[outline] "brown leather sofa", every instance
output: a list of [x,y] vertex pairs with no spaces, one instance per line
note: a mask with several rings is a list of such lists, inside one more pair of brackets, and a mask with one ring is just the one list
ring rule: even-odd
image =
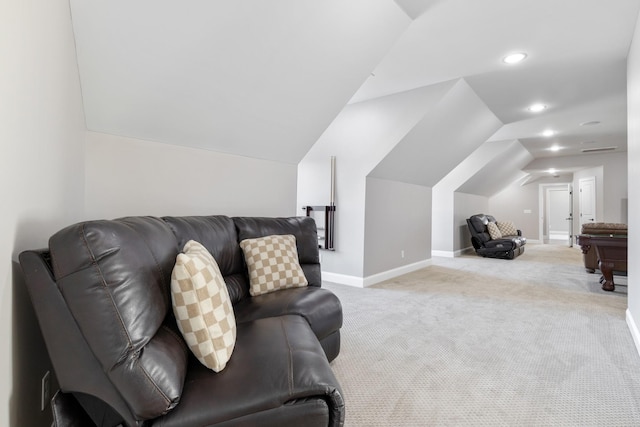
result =
[[[608,235],[612,234],[619,235],[627,235],[627,224],[617,223],[593,222],[593,223],[584,223],[581,228],[581,234],[592,235]],[[591,246],[586,253],[583,253],[583,260],[586,271],[590,273],[594,273],[596,269],[599,269],[595,247]],[[614,270],[620,272],[627,272],[627,267],[626,263],[617,262],[614,266]]]
[[[329,364],[339,353],[342,312],[340,301],[332,292],[322,288],[316,225],[311,218],[231,218],[223,216],[200,217],[135,217],[79,223],[65,228],[51,237],[48,250],[24,251],[19,260],[60,388],[52,402],[55,424],[61,426],[90,425],[88,420],[98,426],[282,426],[286,425],[339,426],[344,423],[344,403],[339,385]],[[187,241],[198,240],[213,254],[223,274],[233,305],[237,328],[236,346],[227,365],[219,374],[203,366],[188,349],[177,327],[171,306],[170,279],[176,256]],[[247,270],[238,241],[272,234],[291,234],[295,236],[301,266],[309,283],[307,287],[287,289],[250,297]]]

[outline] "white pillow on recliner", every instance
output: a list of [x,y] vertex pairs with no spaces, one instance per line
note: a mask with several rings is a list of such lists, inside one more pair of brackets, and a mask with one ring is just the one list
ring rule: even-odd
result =
[[493,222],[488,222],[487,224],[487,228],[492,240],[498,239],[502,238],[502,233],[499,228],[497,224]]
[[502,222],[498,221],[497,226],[503,236],[516,236],[518,235],[517,230],[513,222]]

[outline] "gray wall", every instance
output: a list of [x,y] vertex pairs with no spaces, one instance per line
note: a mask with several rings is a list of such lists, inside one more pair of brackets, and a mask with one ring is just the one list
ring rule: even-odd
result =
[[[336,157],[336,219],[335,252],[323,252],[323,271],[331,280],[361,285],[364,277],[364,253],[366,196],[367,178],[370,173],[404,136],[413,129],[438,102],[449,85],[437,88],[428,87],[347,105],[298,165],[298,187],[297,194],[298,206],[311,205],[325,205],[329,203],[329,160],[332,155]],[[390,179],[386,177],[376,177],[380,179]]]
[[466,220],[472,215],[481,213],[490,214],[488,206],[489,197],[457,192],[454,195],[454,251],[458,253],[468,248],[472,248],[471,237]]
[[[526,169],[548,169],[552,167],[560,169],[569,168],[575,170],[573,178],[574,190],[578,190],[578,178],[589,176],[596,176],[597,198],[597,220],[608,222],[626,222],[628,198],[627,173],[628,169],[628,152],[615,152],[611,153],[592,154],[577,156],[564,156],[552,158],[542,158],[532,161]],[[578,198],[574,196],[574,203],[577,203]],[[577,205],[574,205],[574,211],[577,211]]]
[[16,260],[22,250],[44,247],[50,234],[64,225],[82,219],[84,203],[84,147],[85,127],[68,0],[35,1],[30,0],[1,2],[0,13],[2,71],[0,75],[0,114],[2,122],[0,126],[0,170],[2,213],[0,224],[0,305],[0,342],[0,426],[49,426],[51,422],[50,408],[40,411],[40,379],[51,367]]
[[[551,177],[539,180],[523,185],[517,182],[513,183],[502,191],[489,198],[489,209],[497,219],[513,221],[529,239],[542,240],[539,234],[540,202],[540,186],[546,184],[553,184],[569,182],[573,184],[574,193],[573,204],[575,217],[579,213],[578,182],[581,177],[596,176],[596,186],[597,220],[608,222],[626,222],[627,214],[626,209],[628,197],[627,192],[627,153],[618,153],[559,157],[554,160],[559,167],[576,167],[576,165],[595,165],[591,167],[583,166],[581,170],[574,173],[572,178],[562,177],[556,179]],[[539,167],[546,159],[531,162],[530,167]],[[579,222],[576,218],[574,222],[574,235],[579,233]],[[532,213],[524,213],[525,209]]]
[[640,258],[640,241],[635,238],[635,230],[640,230],[640,188],[638,184],[640,180],[640,25],[636,25],[635,33],[629,54],[627,75],[628,79],[628,176],[629,198],[629,231],[630,237],[628,251],[628,298],[628,308],[627,319],[637,347],[640,351],[640,337],[637,329],[640,324],[640,264],[632,261]]
[[533,241],[539,240],[539,210],[540,206],[539,199],[539,181],[522,186],[517,181],[505,189],[489,199],[489,210],[494,217],[500,221],[513,221],[517,229],[521,230],[524,236]]
[[422,186],[368,177],[366,181],[366,205],[365,228],[364,263],[364,273],[365,277],[429,259],[431,255],[430,235],[431,231],[431,188]]
[[224,154],[205,150],[89,132],[87,136],[86,165],[86,213],[89,218],[112,218],[129,215],[206,215],[217,214],[245,216],[290,216],[301,215],[302,211],[296,209],[296,185],[297,165]]

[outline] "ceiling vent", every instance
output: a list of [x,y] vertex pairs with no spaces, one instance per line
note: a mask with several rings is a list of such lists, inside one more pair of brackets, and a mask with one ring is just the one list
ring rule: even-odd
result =
[[588,148],[580,150],[584,153],[603,152],[608,151],[612,151],[618,148],[615,146],[609,146],[611,147],[592,148]]

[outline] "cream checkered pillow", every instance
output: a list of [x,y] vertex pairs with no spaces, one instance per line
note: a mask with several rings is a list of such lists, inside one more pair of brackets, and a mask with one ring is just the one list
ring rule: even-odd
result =
[[250,285],[250,295],[255,296],[282,289],[307,286],[308,283],[299,262],[296,244],[295,235],[273,235],[259,238],[241,240],[240,245],[244,254],[249,273]]
[[498,221],[497,225],[500,231],[503,236],[517,236],[517,230],[513,222],[502,222]]
[[205,247],[195,241],[191,240],[184,245],[183,253],[178,254],[171,278],[171,293],[174,313],[180,330],[188,346],[201,363],[216,372],[223,370],[230,358],[236,343],[236,323],[232,305],[224,279],[215,260]]
[[498,239],[502,238],[502,234],[499,228],[496,223],[492,222],[488,222],[487,224],[487,228],[492,240],[494,239]]

